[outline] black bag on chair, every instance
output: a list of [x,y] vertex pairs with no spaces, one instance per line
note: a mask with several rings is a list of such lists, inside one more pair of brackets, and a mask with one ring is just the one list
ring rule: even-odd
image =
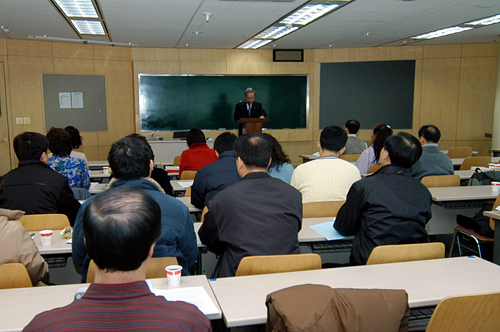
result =
[[483,211],[491,211],[493,208],[493,204],[486,204],[480,211],[475,214],[472,218],[467,216],[461,215],[457,215],[457,223],[461,226],[469,229],[473,229],[477,234],[488,237],[494,237],[494,231],[490,227],[489,222],[490,218],[483,215]]
[[492,180],[493,181],[500,181],[500,171],[483,171],[479,168],[476,168],[473,174],[469,180],[467,185],[470,186],[487,185],[491,185]]

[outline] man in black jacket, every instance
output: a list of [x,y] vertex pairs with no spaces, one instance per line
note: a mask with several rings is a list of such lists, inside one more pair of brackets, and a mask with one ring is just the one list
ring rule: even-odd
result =
[[[266,113],[262,106],[262,104],[258,102],[255,102],[255,90],[250,87],[245,90],[245,101],[241,101],[236,104],[235,108],[234,117],[234,121],[238,121],[242,118],[266,118]],[[242,135],[242,130],[240,125],[239,131],[239,135]]]
[[76,215],[80,207],[80,203],[75,199],[73,193],[68,184],[67,178],[51,169],[48,165],[48,159],[47,152],[49,144],[47,138],[42,134],[31,132],[25,132],[15,137],[13,144],[16,155],[19,160],[18,168],[14,169],[4,175],[5,184],[4,189],[0,197],[0,207],[9,209],[22,210],[29,214],[42,214],[59,213],[67,215],[71,225],[73,226]]
[[381,245],[417,243],[430,242],[425,228],[426,224],[431,218],[431,209],[432,197],[428,189],[417,180],[410,176],[409,169],[419,158],[422,153],[422,148],[420,142],[410,134],[400,133],[386,139],[380,155],[380,164],[384,166],[377,172],[353,184],[349,191],[346,202],[339,211],[334,226],[339,233],[346,236],[355,235],[349,263],[355,265],[366,264],[369,256],[374,247]]

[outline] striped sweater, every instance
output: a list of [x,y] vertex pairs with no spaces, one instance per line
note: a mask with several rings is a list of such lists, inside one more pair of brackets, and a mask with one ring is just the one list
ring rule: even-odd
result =
[[39,314],[22,331],[167,331],[211,331],[211,325],[209,319],[198,310],[196,306],[183,302],[171,302],[162,297],[155,296],[144,281],[122,284],[91,284],[86,293],[80,300],[76,300],[67,306],[47,311]]

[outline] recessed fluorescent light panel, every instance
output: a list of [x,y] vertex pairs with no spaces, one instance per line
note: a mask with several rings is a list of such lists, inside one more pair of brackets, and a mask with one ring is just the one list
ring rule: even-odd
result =
[[451,27],[443,29],[438,30],[424,34],[412,37],[410,38],[415,39],[431,39],[444,36],[453,34],[473,29],[473,27],[466,27],[454,26],[456,27]]
[[328,13],[339,6],[339,4],[317,4],[313,5],[307,5],[301,8],[284,19],[279,22],[285,24],[292,24],[305,25]]
[[97,13],[91,0],[55,0],[59,7],[62,9],[66,16],[70,17],[93,18],[98,18]]
[[80,20],[71,20],[72,24],[73,24],[80,34],[85,35],[105,35],[105,34],[104,30],[100,21]]
[[497,15],[479,20],[477,20],[472,22],[464,23],[467,25],[486,26],[487,25],[495,24],[500,22],[500,14],[498,15]]
[[282,37],[298,29],[300,27],[274,26],[269,28],[258,34],[255,38],[264,39],[272,38],[273,39],[277,39]]
[[272,40],[276,40],[297,30],[338,8],[344,6],[352,0],[340,0],[333,3],[329,0],[310,0],[303,6],[299,7],[293,12],[283,17],[264,30],[255,35],[249,40],[248,40],[236,48],[258,48],[267,44]]
[[251,48],[252,49],[256,49],[265,45],[271,42],[273,40],[271,39],[252,39],[239,46],[238,48],[247,49]]

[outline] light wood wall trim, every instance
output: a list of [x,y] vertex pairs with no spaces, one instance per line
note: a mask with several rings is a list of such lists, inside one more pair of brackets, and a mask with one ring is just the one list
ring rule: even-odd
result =
[[455,57],[459,58],[461,56],[461,52],[462,44],[453,44],[451,45],[427,45],[423,46],[424,48],[424,58],[450,58]]
[[167,48],[163,49],[155,48],[132,48],[131,53],[131,61],[149,61],[172,62],[176,62],[180,61],[179,54],[179,49],[171,49]]
[[375,47],[373,48],[353,48],[349,49],[349,61],[382,61],[386,59],[386,47]]
[[487,57],[489,56],[494,57],[498,57],[499,51],[498,43],[486,43],[482,44],[462,44],[462,57]]
[[337,49],[323,49],[315,50],[314,53],[314,61],[317,62],[321,63],[336,62],[348,62],[349,60],[349,49],[347,48],[341,48]]
[[122,60],[131,61],[131,47],[103,46],[97,45],[93,45],[94,49],[94,54],[93,58],[96,60]]
[[53,57],[52,47],[52,43],[48,42],[36,41],[31,41],[10,39],[7,42],[7,49],[8,55],[28,56],[33,57]]
[[94,53],[94,46],[86,44],[61,43],[52,43],[53,54],[54,58],[60,58],[89,59],[93,59]]
[[5,39],[0,39],[0,55],[7,55],[7,40]]
[[403,47],[399,46],[395,46],[391,47],[386,47],[386,56],[385,60],[389,61],[390,60],[404,60],[423,59],[423,46],[407,46]]
[[221,49],[179,49],[179,61],[184,62],[226,62],[226,54],[225,50]]

